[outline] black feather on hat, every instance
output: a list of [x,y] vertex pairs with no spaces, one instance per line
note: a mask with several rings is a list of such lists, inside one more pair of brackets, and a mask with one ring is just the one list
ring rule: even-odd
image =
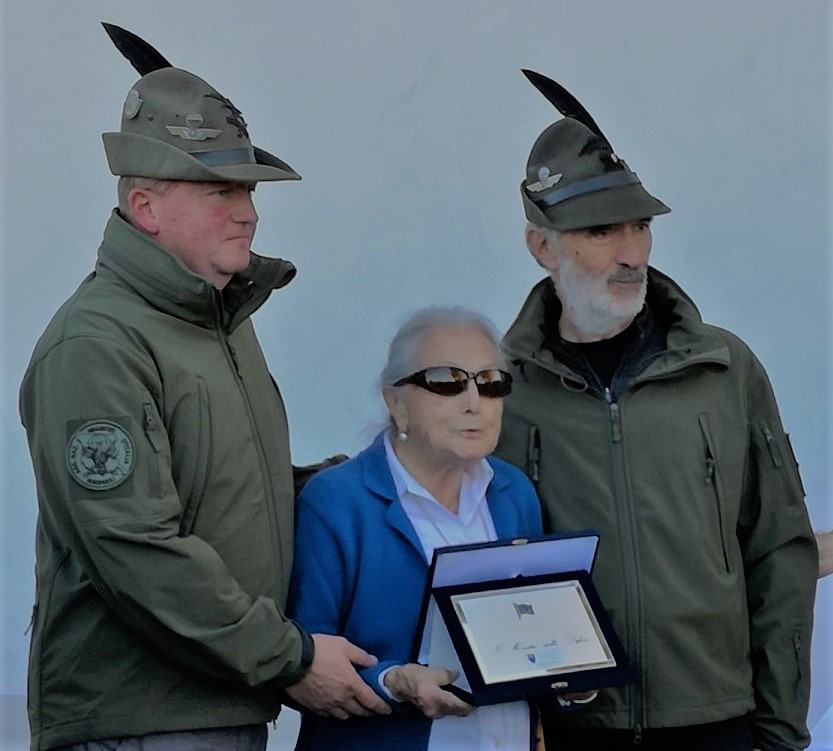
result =
[[173,67],[170,62],[151,45],[133,33],[118,26],[106,22],[102,22],[103,27],[117,48],[133,66],[141,76],[161,68]]

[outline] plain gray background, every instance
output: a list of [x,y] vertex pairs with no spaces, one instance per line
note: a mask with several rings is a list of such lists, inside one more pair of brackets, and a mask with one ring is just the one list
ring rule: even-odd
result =
[[[405,313],[429,303],[460,303],[483,311],[505,330],[540,271],[525,249],[519,187],[531,142],[558,114],[521,76],[521,67],[536,69],[564,83],[586,105],[622,157],[674,212],[655,221],[653,264],[676,278],[696,300],[705,319],[732,329],[748,341],[768,369],[798,456],[816,529],[833,527],[831,500],[833,333],[831,322],[831,4],[825,0],[583,0],[144,0],[0,0],[2,168],[2,341],[0,454],[2,458],[0,672],[4,747],[25,748],[25,632],[33,597],[34,484],[16,404],[19,381],[35,342],[51,315],[89,270],[116,192],[99,134],[118,129],[121,104],[136,75],[98,25],[107,20],[139,33],[176,64],[204,77],[243,110],[254,142],[286,160],[304,176],[304,182],[260,185],[255,198],[262,219],[254,247],[260,253],[290,258],[299,268],[298,278],[257,313],[255,322],[290,415],[295,463],[307,463],[337,452],[353,453],[366,444],[383,408],[374,388],[388,339]],[[814,750],[833,748],[833,587],[833,576],[819,586],[811,724],[815,729]]]

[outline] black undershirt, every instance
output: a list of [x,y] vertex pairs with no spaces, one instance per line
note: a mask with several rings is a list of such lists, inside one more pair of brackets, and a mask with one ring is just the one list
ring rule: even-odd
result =
[[605,388],[610,386],[614,375],[625,353],[638,336],[638,327],[635,320],[627,328],[613,337],[599,341],[576,343],[578,342],[570,342],[570,346],[583,355]]

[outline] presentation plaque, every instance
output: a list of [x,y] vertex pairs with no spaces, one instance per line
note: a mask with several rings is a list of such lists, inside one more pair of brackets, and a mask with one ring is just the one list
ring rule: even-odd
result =
[[540,696],[580,692],[631,682],[636,677],[590,577],[598,536],[591,531],[564,535],[549,535],[536,538],[440,548],[434,552],[423,609],[423,624],[419,651],[430,664],[458,669],[461,675],[448,689],[470,703],[484,705]]

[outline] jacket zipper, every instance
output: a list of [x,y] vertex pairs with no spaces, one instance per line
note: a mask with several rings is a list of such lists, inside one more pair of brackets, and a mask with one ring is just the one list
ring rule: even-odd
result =
[[798,691],[800,684],[803,679],[802,658],[802,647],[801,632],[794,632],[792,638],[794,653],[796,664],[796,679],[794,691],[796,695],[796,701],[798,698]]
[[[640,664],[642,652],[641,598],[637,570],[636,537],[633,508],[633,500],[628,487],[623,442],[620,405],[614,399],[609,388],[604,388],[603,396],[609,410],[611,447],[613,456],[614,497],[622,538],[623,570],[627,605],[631,612],[626,613],[628,628],[628,641],[632,658],[635,664]],[[634,744],[642,744],[641,731],[643,720],[643,677],[639,686],[628,686],[627,690],[631,696],[631,725],[634,729]]]
[[256,448],[260,461],[261,473],[264,479],[264,484],[267,489],[267,495],[264,500],[269,518],[274,559],[277,563],[283,558],[280,540],[277,533],[278,524],[274,505],[271,501],[275,496],[275,490],[264,450],[264,443],[257,424],[254,411],[244,379],[240,371],[236,351],[231,343],[223,325],[224,318],[222,297],[219,291],[215,291],[213,300],[215,313],[215,324],[218,340],[236,377],[235,380],[237,384],[245,405],[250,426],[255,436],[257,444]]

